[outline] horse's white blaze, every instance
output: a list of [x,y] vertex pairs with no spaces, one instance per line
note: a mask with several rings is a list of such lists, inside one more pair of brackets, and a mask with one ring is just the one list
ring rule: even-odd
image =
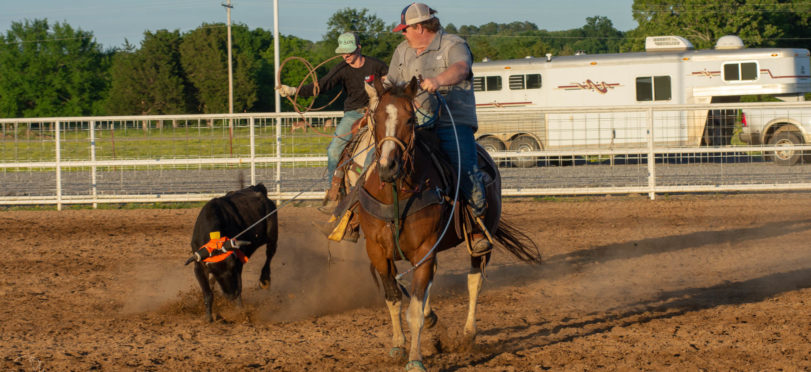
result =
[[[396,133],[396,129],[398,114],[397,108],[394,105],[390,104],[385,107],[387,115],[385,126],[385,137],[393,137]],[[393,141],[385,141],[381,148],[381,155],[380,162],[381,166],[386,167],[389,165],[389,155],[394,149],[396,145]]]
[[464,335],[472,336],[476,334],[476,315],[477,301],[482,285],[482,275],[479,271],[478,273],[471,273],[467,275],[467,280],[469,295],[469,306],[467,319],[464,328]]
[[386,300],[386,304],[389,310],[392,321],[393,332],[392,341],[393,347],[405,347],[405,338],[402,326],[400,313],[401,311],[401,301],[392,301]]

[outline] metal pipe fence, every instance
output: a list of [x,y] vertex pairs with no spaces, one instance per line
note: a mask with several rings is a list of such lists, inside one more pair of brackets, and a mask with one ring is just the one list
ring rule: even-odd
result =
[[[245,184],[266,183],[273,199],[320,199],[328,183],[325,176],[325,150],[342,112],[322,112],[303,115],[292,113],[31,118],[0,119],[0,205],[69,204],[204,201]],[[504,196],[576,195],[642,193],[651,197],[667,193],[811,190],[811,166],[805,153],[811,154],[809,141],[794,145],[748,144],[741,142],[739,117],[725,121],[736,125],[719,137],[712,134],[707,112],[737,112],[741,108],[809,108],[809,102],[793,103],[685,105],[656,105],[613,107],[583,107],[548,110],[508,108],[479,111],[479,141],[500,165]],[[800,151],[802,160],[793,166],[779,166],[770,160],[777,151]],[[801,127],[803,138],[811,138]]]

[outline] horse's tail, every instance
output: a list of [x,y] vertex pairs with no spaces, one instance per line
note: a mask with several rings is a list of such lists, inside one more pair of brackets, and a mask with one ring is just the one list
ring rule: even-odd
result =
[[524,232],[508,223],[503,218],[499,223],[498,228],[493,236],[495,240],[515,257],[522,261],[533,264],[538,264],[542,263],[542,256],[536,243]]

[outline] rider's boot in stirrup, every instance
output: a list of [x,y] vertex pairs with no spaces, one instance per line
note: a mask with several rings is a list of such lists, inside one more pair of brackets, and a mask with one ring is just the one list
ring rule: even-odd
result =
[[343,182],[343,172],[337,169],[331,181],[330,189],[326,191],[326,194],[322,206],[318,207],[319,211],[325,214],[332,214],[339,203],[341,199],[342,194],[341,190]]
[[491,252],[493,247],[492,244],[484,234],[478,233],[474,233],[470,235],[472,235],[471,249],[470,255],[474,257],[478,257],[482,256]]

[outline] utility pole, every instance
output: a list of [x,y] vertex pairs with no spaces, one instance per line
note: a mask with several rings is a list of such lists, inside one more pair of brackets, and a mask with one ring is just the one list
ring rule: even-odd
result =
[[222,6],[226,8],[227,18],[227,56],[229,95],[229,144],[230,154],[233,155],[232,139],[233,137],[233,122],[230,114],[233,114],[233,84],[232,61],[232,52],[231,21],[231,10],[233,7],[231,4],[231,0],[227,0],[227,4],[222,4]]

